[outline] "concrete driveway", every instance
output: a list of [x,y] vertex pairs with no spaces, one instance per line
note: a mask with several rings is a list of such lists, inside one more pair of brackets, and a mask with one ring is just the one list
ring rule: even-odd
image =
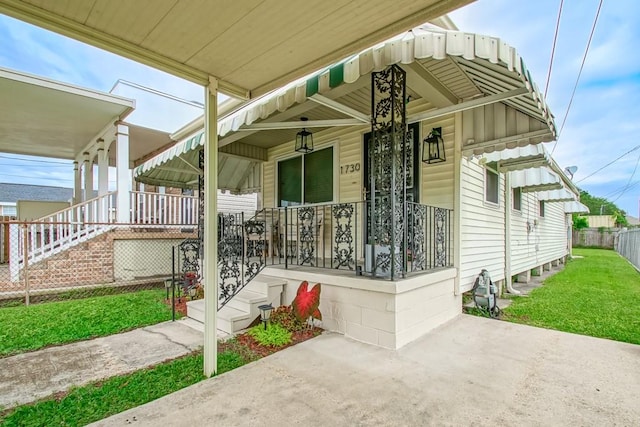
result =
[[301,425],[309,426],[400,425],[508,426],[551,425],[596,426],[609,425],[640,426],[640,346],[564,333],[469,316],[462,315],[399,351],[385,350],[356,342],[335,334],[327,334],[220,376],[210,379],[158,400],[99,422],[99,426],[193,426],[197,425],[234,426],[268,426]]

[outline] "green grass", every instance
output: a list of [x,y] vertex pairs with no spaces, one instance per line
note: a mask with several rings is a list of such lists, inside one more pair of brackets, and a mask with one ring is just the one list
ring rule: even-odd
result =
[[[196,353],[150,368],[126,375],[111,378],[104,381],[73,389],[62,398],[45,400],[33,404],[21,406],[9,411],[4,417],[0,416],[0,424],[6,427],[13,426],[76,426],[85,425],[151,401],[196,383],[204,379],[202,371],[203,361],[202,353]],[[244,357],[235,351],[224,351],[218,354],[218,375],[250,362]]]
[[0,357],[38,349],[48,346],[61,344],[113,334],[171,319],[171,309],[162,302],[166,291],[159,289],[73,300],[38,304],[27,306],[0,308]]
[[640,274],[623,258],[613,251],[598,249],[574,249],[573,253],[585,258],[571,260],[564,270],[546,279],[543,287],[533,290],[529,297],[515,297],[512,305],[503,310],[505,320],[552,329],[631,343],[640,344]]

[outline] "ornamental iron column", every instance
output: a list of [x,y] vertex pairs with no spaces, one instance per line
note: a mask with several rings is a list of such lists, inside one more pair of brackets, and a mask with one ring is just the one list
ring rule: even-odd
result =
[[372,262],[372,272],[374,277],[380,275],[389,276],[392,280],[405,275],[406,253],[405,243],[407,230],[405,226],[406,218],[405,208],[406,196],[406,73],[398,65],[392,65],[383,71],[372,73],[372,134],[369,148],[370,208],[368,234],[367,239],[370,245],[370,258]]

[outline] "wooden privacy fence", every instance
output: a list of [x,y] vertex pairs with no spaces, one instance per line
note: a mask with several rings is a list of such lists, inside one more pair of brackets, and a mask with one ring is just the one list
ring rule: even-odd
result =
[[617,236],[620,230],[616,228],[609,229],[607,228],[585,228],[587,229],[573,230],[572,243],[573,247],[594,247],[610,249],[614,249]]
[[640,229],[633,229],[629,230],[623,230],[618,233],[618,240],[615,249],[617,252],[631,262],[636,268],[640,269]]

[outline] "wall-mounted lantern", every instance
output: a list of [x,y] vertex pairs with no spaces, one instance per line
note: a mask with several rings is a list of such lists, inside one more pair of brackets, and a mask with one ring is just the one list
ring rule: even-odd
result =
[[437,163],[446,161],[444,143],[442,136],[442,127],[432,128],[432,130],[423,142],[423,146],[422,161],[428,164]]

